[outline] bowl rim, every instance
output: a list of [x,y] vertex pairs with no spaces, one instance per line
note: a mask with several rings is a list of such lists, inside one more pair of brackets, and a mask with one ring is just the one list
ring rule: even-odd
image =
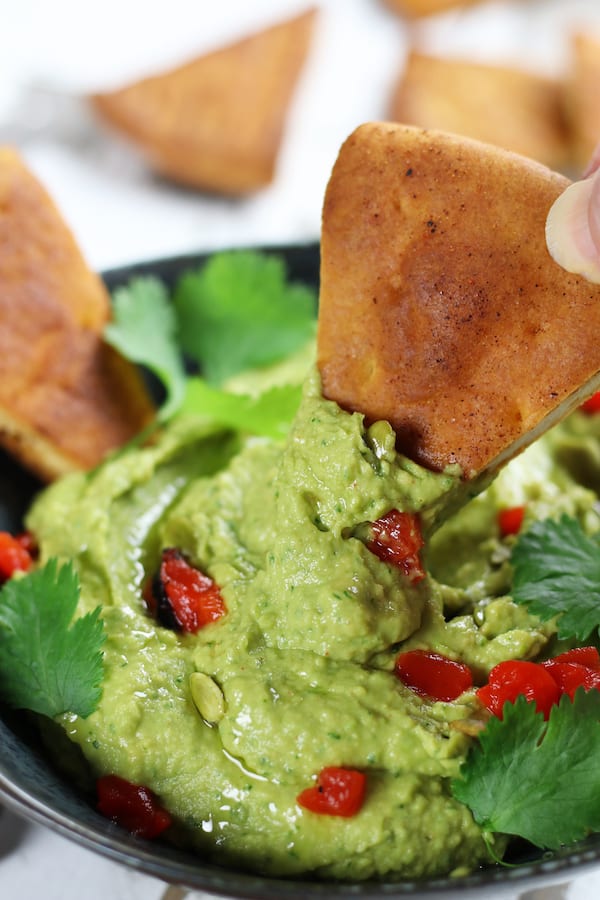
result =
[[136,839],[106,820],[100,820],[98,828],[90,827],[60,812],[28,791],[14,784],[0,771],[0,801],[9,809],[32,823],[48,827],[77,844],[115,862],[172,884],[238,900],[304,900],[308,895],[363,900],[381,900],[388,898],[415,897],[421,899],[472,897],[483,889],[500,888],[511,892],[543,887],[565,881],[598,867],[600,860],[600,846],[568,851],[512,868],[498,867],[481,868],[468,876],[414,881],[319,882],[304,879],[271,877],[233,870],[199,861],[191,854],[180,853],[160,844],[163,855],[157,857],[155,850],[157,844]]

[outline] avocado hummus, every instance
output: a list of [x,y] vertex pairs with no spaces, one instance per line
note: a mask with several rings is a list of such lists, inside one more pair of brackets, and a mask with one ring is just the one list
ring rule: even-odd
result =
[[[414,878],[466,872],[491,859],[490,850],[469,809],[453,798],[450,787],[474,739],[471,727],[480,708],[472,689],[450,703],[423,699],[392,673],[399,649],[428,648],[468,664],[482,683],[493,664],[512,657],[531,659],[550,650],[554,631],[510,601],[510,539],[498,536],[497,509],[526,503],[528,517],[541,518],[565,512],[592,526],[600,466],[588,423],[579,412],[511,463],[485,492],[470,500],[459,472],[430,473],[398,454],[390,425],[380,421],[367,428],[361,415],[347,413],[322,397],[314,369],[306,382],[301,406],[285,444],[235,433],[199,418],[177,418],[151,446],[122,453],[91,473],[71,475],[47,489],[35,503],[27,522],[40,544],[41,557],[73,561],[81,580],[81,613],[101,605],[106,632],[104,693],[98,709],[86,719],[65,714],[59,722],[82,750],[95,776],[114,773],[151,789],[173,816],[170,838],[217,862],[273,875],[313,873],[320,877],[353,880],[389,875]],[[143,602],[143,588],[166,547],[176,547],[220,586],[227,613],[192,635],[158,625]],[[393,508],[418,513],[426,540],[423,556],[428,575],[416,583],[367,549],[363,529]],[[296,799],[325,766],[345,766],[367,773],[365,805],[349,819],[303,810]],[[491,849],[502,853],[502,836]]]

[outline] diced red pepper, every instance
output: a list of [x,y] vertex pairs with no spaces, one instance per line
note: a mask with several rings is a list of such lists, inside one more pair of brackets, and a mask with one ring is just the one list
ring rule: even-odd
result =
[[14,536],[16,540],[30,555],[33,561],[38,558],[38,548],[37,543],[32,533],[28,531],[24,531]]
[[144,598],[150,610],[161,623],[167,627],[191,633],[195,633],[208,624],[217,620],[226,613],[226,606],[218,586],[212,578],[190,563],[181,551],[175,548],[163,549],[159,572],[146,587],[144,591]]
[[585,690],[600,689],[600,654],[595,646],[583,646],[566,651],[540,663],[511,660],[499,664],[491,670],[487,684],[477,690],[477,695],[481,702],[495,715],[502,717],[502,709],[505,702],[512,702],[522,693],[529,700],[535,702],[537,707],[548,718],[551,706],[559,701],[562,695],[567,694],[572,700],[577,689],[581,687]]
[[589,415],[593,415],[600,412],[600,391],[598,391],[585,401],[581,404],[580,409],[584,413]]
[[107,775],[98,779],[96,783],[98,800],[97,807],[100,813],[135,835],[147,839],[155,838],[171,825],[171,818],[168,812],[162,807],[153,793],[145,786],[134,784],[116,775]]
[[594,669],[600,670],[600,654],[595,646],[584,646],[571,649],[560,654],[551,659],[543,662],[542,665],[549,666],[558,663],[576,663]]
[[519,533],[523,523],[525,512],[525,506],[517,506],[506,508],[499,511],[498,516],[498,526],[502,537]]
[[418,649],[401,653],[397,658],[394,671],[397,677],[408,687],[420,695],[436,700],[447,701],[454,700],[473,685],[472,675],[468,666],[437,653],[424,650]]
[[0,583],[9,579],[18,571],[27,571],[31,568],[34,557],[34,546],[33,539],[27,534],[14,536],[5,531],[0,531]]
[[567,693],[572,699],[578,687],[582,687],[586,690],[600,689],[600,654],[595,646],[585,646],[568,650],[540,664],[549,672],[558,684],[561,694]]
[[575,662],[558,662],[553,659],[543,664],[546,671],[548,671],[557,684],[561,695],[567,693],[572,700],[578,687],[582,687],[587,691],[593,689],[600,689],[600,671]]
[[476,691],[477,695],[481,702],[495,715],[501,718],[505,702],[515,702],[518,696],[524,695],[528,701],[534,702],[538,710],[542,712],[547,720],[553,704],[557,703],[560,698],[560,689],[550,673],[542,665],[527,661],[507,660],[496,665],[490,672],[487,684]]
[[348,768],[331,766],[323,768],[319,774],[316,784],[302,791],[297,798],[298,804],[311,812],[342,817],[352,817],[362,808],[366,790],[366,775],[360,771]]
[[367,548],[380,559],[397,567],[415,584],[426,576],[421,562],[419,554],[424,545],[419,519],[414,514],[393,509],[371,524],[372,538],[366,542]]

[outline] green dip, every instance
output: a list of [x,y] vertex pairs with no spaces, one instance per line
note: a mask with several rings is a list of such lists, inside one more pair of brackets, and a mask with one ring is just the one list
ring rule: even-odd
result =
[[[592,527],[600,467],[591,421],[578,413],[508,466],[488,489],[450,517],[449,513],[469,499],[457,472],[430,473],[395,452],[391,427],[382,421],[366,429],[362,418],[322,399],[315,371],[306,382],[302,404],[285,445],[232,433],[198,418],[176,419],[152,446],[123,453],[93,472],[68,477],[47,489],[34,505],[27,523],[41,544],[42,559],[73,560],[81,580],[81,613],[102,605],[106,632],[104,693],[98,710],[86,719],[64,715],[59,722],[82,751],[94,775],[113,773],[151,788],[174,817],[171,838],[207,858],[240,868],[276,875],[316,874],[321,877],[353,880],[388,875],[415,878],[465,872],[491,860],[487,845],[468,808],[451,797],[450,786],[474,739],[468,727],[480,708],[471,690],[452,703],[427,701],[404,686],[392,672],[399,648],[431,648],[470,665],[482,682],[494,664],[510,657],[533,658],[550,650],[554,632],[510,601],[510,539],[500,540],[495,519],[498,508],[526,503],[528,519],[567,512]],[[178,547],[221,586],[228,613],[195,635],[176,633],[155,623],[142,601],[142,585],[158,566],[162,547]],[[419,512],[428,541],[424,556],[430,576],[415,585],[365,548],[360,529],[393,508]],[[295,799],[325,765],[357,768],[367,773],[367,798],[359,813],[347,819],[302,810]]]

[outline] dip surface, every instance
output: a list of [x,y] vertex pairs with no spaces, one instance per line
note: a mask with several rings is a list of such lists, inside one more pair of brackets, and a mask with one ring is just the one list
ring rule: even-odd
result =
[[[125,452],[89,474],[70,476],[47,489],[33,505],[27,524],[40,543],[42,563],[50,557],[73,561],[81,582],[81,614],[101,605],[106,632],[104,692],[99,708],[87,719],[64,715],[59,722],[81,748],[94,776],[113,773],[150,788],[174,817],[170,838],[217,862],[278,876],[312,872],[321,877],[353,880],[390,875],[414,878],[465,872],[492,859],[468,808],[452,798],[450,787],[474,739],[463,726],[480,712],[473,690],[450,702],[430,702],[403,685],[392,671],[399,650],[427,647],[468,664],[481,684],[492,666],[506,658],[534,659],[549,649],[554,631],[510,601],[510,541],[500,539],[496,522],[498,508],[527,503],[528,515],[539,519],[565,512],[585,522],[593,518],[600,467],[589,425],[579,413],[512,462],[485,492],[469,502],[457,472],[430,473],[395,452],[393,432],[385,422],[370,426],[323,398],[314,372],[306,382],[302,403],[286,444],[241,436],[194,417],[174,421],[152,447]],[[192,635],[163,628],[149,614],[141,594],[165,547],[176,547],[220,586],[227,614]],[[423,556],[429,575],[416,584],[367,549],[362,530],[392,508],[419,513],[427,543]],[[367,774],[367,793],[363,808],[351,819],[316,814],[301,808],[295,800],[325,766],[356,767]]]

